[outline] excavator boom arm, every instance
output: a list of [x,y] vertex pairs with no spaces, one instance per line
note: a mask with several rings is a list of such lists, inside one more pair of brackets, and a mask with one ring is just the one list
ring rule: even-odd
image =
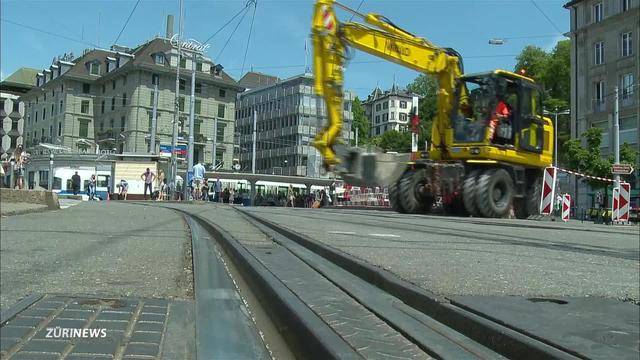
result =
[[[456,79],[462,75],[461,60],[456,51],[437,47],[426,40],[415,36],[393,24],[380,15],[374,14],[360,14],[333,0],[317,0],[315,7],[312,29],[314,64],[315,88],[317,94],[323,96],[327,105],[328,123],[324,130],[315,138],[314,145],[323,156],[326,166],[337,165],[340,161],[334,150],[342,128],[343,71],[348,48],[354,48],[423,73],[436,76],[439,84],[437,103],[438,110],[432,132],[432,142],[435,147],[440,146],[443,139],[444,130],[448,125],[448,115],[452,107],[455,90]],[[338,23],[334,8],[334,4],[362,18],[369,25],[353,22]]]

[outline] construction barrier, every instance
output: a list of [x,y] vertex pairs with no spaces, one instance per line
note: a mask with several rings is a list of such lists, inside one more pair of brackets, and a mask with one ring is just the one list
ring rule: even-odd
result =
[[614,223],[618,220],[619,206],[619,188],[615,188],[613,189],[612,198],[612,204],[611,219]]
[[620,187],[618,189],[618,210],[617,221],[625,223],[629,221],[629,217],[630,205],[629,207],[630,199],[630,183],[620,183]]
[[342,194],[342,199],[336,202],[336,206],[363,207],[388,207],[390,206],[387,187],[382,189],[377,187],[375,188],[350,188]]
[[562,208],[562,219],[565,223],[569,220],[570,216],[571,201],[571,197],[568,193],[563,195]]
[[555,192],[556,176],[557,172],[555,167],[547,167],[544,171],[543,182],[543,186],[541,194],[540,209],[540,214],[547,215],[551,214],[553,211],[553,204]]

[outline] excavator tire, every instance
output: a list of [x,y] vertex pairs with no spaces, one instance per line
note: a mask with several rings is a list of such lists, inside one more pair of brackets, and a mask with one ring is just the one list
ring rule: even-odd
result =
[[542,174],[536,178],[536,179],[531,185],[531,186],[528,190],[526,200],[526,206],[529,217],[531,215],[535,215],[539,214],[540,210],[539,211],[540,206],[542,187]]
[[389,199],[391,207],[397,212],[400,213],[406,213],[405,209],[402,207],[400,195],[399,182],[396,183],[391,185],[390,185],[388,189],[389,193]]
[[476,200],[477,179],[480,172],[479,170],[471,170],[465,178],[463,184],[463,202],[465,210],[470,215],[474,216],[478,216],[479,212],[476,205]]
[[420,188],[423,184],[423,179],[425,179],[426,173],[426,169],[419,169],[417,170],[410,170],[405,173],[400,180],[400,193],[401,205],[406,212],[413,214],[422,213],[430,211],[433,204],[433,198],[429,196],[426,196],[420,192]]
[[499,218],[507,216],[509,212],[513,198],[514,191],[513,186],[513,180],[507,171],[503,169],[489,169],[484,171],[478,176],[476,184],[476,205],[481,215],[485,217],[495,218]]

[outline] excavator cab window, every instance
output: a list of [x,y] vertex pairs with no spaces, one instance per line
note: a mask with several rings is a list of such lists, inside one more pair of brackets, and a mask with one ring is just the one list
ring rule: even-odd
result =
[[521,97],[521,102],[519,130],[519,146],[524,150],[541,153],[543,148],[543,122],[541,114],[542,109],[540,93],[535,87],[524,85],[520,89]]
[[484,138],[487,122],[491,115],[492,108],[496,99],[495,91],[494,80],[490,78],[468,78],[463,80],[459,81],[457,91],[457,109],[454,110],[452,118],[452,126],[454,130],[454,141],[467,143],[482,142]]

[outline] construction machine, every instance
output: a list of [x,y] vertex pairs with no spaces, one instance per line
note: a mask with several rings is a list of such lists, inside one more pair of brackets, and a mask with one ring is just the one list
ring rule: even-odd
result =
[[[506,217],[513,211],[518,218],[538,213],[542,183],[542,170],[551,164],[553,151],[553,127],[550,119],[542,116],[541,89],[533,80],[521,74],[500,70],[464,75],[462,57],[453,49],[440,47],[399,27],[383,16],[375,13],[363,14],[333,0],[316,0],[312,22],[313,64],[316,93],[324,98],[327,108],[328,124],[316,137],[313,143],[323,157],[325,167],[340,174],[348,184],[362,186],[388,186],[390,203],[396,211],[403,213],[421,213],[430,211],[437,199],[441,199],[444,210],[453,214],[486,217]],[[412,131],[412,154],[372,152],[346,146],[340,136],[343,124],[343,71],[353,48],[437,78],[437,113],[433,121],[430,147],[418,152],[418,105],[414,104],[407,125]],[[340,8],[365,22],[338,22],[335,8]]]

